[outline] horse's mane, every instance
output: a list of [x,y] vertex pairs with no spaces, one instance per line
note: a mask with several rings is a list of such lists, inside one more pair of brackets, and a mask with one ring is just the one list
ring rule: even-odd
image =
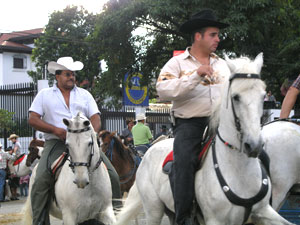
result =
[[[253,63],[254,62],[247,57],[243,56],[242,57],[234,59],[235,60],[230,60],[231,78],[234,74],[239,73],[249,73],[258,74],[257,67],[257,65]],[[234,93],[241,93],[250,88],[254,89],[258,88],[262,86],[265,88],[265,84],[262,80],[258,79],[237,79],[231,86],[231,92]],[[213,106],[212,113],[210,117],[209,127],[209,131],[211,134],[215,133],[217,127],[218,127],[219,123],[221,104],[222,101],[227,101],[227,94],[225,95],[223,94],[221,99],[214,104]],[[228,85],[224,84],[223,89],[224,87],[228,88]],[[224,82],[229,83],[229,79]]]

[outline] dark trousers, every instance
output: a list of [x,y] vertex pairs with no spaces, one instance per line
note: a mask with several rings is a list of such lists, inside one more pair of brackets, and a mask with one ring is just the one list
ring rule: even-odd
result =
[[181,119],[177,118],[174,132],[175,136],[173,151],[174,149],[174,158],[172,170],[171,175],[173,179],[172,189],[175,203],[175,207],[176,221],[179,225],[183,224],[186,218],[190,217],[190,215],[195,195],[194,178],[195,174],[198,164],[198,155],[201,149],[201,143],[204,131],[208,123],[208,117],[200,117],[202,118]]

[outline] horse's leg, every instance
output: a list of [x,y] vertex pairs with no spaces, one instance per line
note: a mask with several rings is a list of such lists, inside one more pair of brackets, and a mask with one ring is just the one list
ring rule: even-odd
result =
[[62,209],[63,221],[63,225],[72,225],[77,224],[76,218],[76,214],[72,213],[73,212],[69,209]]
[[[273,185],[272,183],[272,207],[277,211],[279,211],[280,207],[281,207],[285,199],[289,196],[289,192],[290,188],[289,184],[285,185],[281,185],[282,184],[277,185]],[[283,182],[279,182],[281,183],[283,184]]]
[[154,191],[151,191],[151,193],[147,192],[145,192],[146,194],[147,195],[142,197],[143,201],[144,208],[146,217],[147,225],[154,225],[161,224],[161,221],[164,214],[165,207],[163,203],[158,197],[159,196],[154,195]]
[[109,224],[107,225],[114,224],[116,222],[116,218],[112,207],[110,206],[108,206],[104,211],[99,214],[99,221],[100,221],[104,224]]
[[252,213],[251,218],[254,223],[254,224],[269,225],[291,225],[293,224],[286,220],[282,217],[269,205],[266,206],[260,209],[256,213],[256,211]]

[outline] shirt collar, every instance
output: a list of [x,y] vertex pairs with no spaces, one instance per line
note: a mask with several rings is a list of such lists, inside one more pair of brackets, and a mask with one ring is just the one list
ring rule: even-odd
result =
[[[53,85],[53,90],[56,91],[60,90],[59,89],[56,83]],[[77,84],[75,84],[73,89],[70,91],[74,91],[77,90],[78,87],[75,85]]]
[[[191,48],[191,46],[190,46],[186,48],[185,52],[180,55],[178,56],[180,56],[184,59],[190,58],[195,59],[190,53],[189,51]],[[218,57],[215,53],[211,53],[210,56],[210,64],[214,64],[213,63],[219,60],[219,55]]]

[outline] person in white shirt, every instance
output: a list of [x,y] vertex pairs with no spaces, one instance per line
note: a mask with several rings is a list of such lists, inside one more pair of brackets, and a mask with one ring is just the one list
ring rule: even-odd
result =
[[[72,118],[80,111],[88,118],[89,118],[94,129],[98,134],[101,126],[100,113],[97,104],[92,96],[87,90],[80,88],[75,85],[75,71],[80,71],[83,67],[83,63],[76,61],[75,63],[71,57],[63,57],[54,62],[49,62],[48,67],[49,72],[55,75],[57,83],[53,87],[42,89],[35,98],[29,110],[29,124],[34,128],[44,133],[45,142],[42,156],[37,167],[35,181],[33,184],[31,192],[31,201],[33,216],[33,225],[50,225],[49,214],[50,200],[52,199],[54,186],[54,177],[49,170],[49,166],[64,152],[67,151],[65,144],[66,136],[66,127],[63,123],[63,118]],[[113,198],[120,199],[121,195],[119,180],[118,175],[109,161],[101,151],[101,156],[108,169],[112,184]],[[114,204],[115,208],[118,203]]]
[[2,148],[2,143],[0,143],[0,202],[4,202],[5,201],[4,194],[4,190],[6,178],[6,174],[7,160],[15,160],[16,156],[14,152],[13,154],[13,150],[9,151],[10,152],[5,152]]
[[191,212],[194,196],[194,177],[198,163],[198,154],[201,149],[201,143],[204,130],[208,123],[208,119],[212,112],[212,106],[219,98],[221,94],[221,89],[224,79],[230,77],[230,72],[225,61],[214,54],[220,42],[219,34],[221,29],[230,25],[218,22],[212,10],[206,9],[195,14],[186,22],[180,28],[181,33],[191,34],[192,46],[187,48],[185,52],[170,59],[162,69],[157,81],[156,87],[160,100],[172,101],[172,114],[175,118],[175,127],[174,131],[175,137],[173,150],[174,152],[174,158],[171,175],[171,185],[174,197],[176,221],[178,225],[187,225],[192,224]]
[[[17,157],[21,155],[21,148],[22,148],[20,143],[18,141],[19,136],[15,134],[11,134],[9,138],[8,138],[12,143],[12,151],[16,156]],[[14,167],[13,165],[15,160],[9,160],[8,165],[10,171],[11,177],[15,177],[16,176],[16,172]]]

